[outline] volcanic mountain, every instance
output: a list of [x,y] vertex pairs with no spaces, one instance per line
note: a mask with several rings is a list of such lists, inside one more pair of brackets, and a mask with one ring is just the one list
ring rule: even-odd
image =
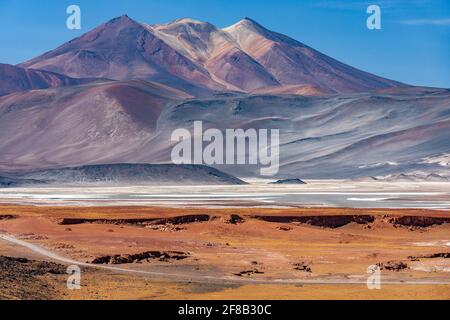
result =
[[126,16],[123,16],[112,20],[89,32],[80,37],[69,42],[52,51],[48,52],[41,56],[25,63],[22,66],[61,73],[73,77],[99,77],[117,80],[128,80],[139,79],[155,81],[198,94],[204,94],[209,92],[213,89],[224,89],[221,85],[214,82],[206,70],[181,54],[155,35],[152,29],[134,21]]
[[[150,25],[139,23],[125,16],[112,20],[56,49],[16,67],[0,67],[0,84],[11,86],[0,99],[0,177],[12,178],[4,173],[13,171],[115,164],[171,164],[172,132],[180,128],[192,129],[194,121],[203,121],[204,129],[215,128],[223,131],[230,128],[280,129],[280,178],[348,178],[397,174],[436,173],[446,177],[450,176],[448,161],[450,150],[450,89],[413,87],[378,77],[348,66],[286,36],[270,31],[248,18],[222,30],[209,23],[183,18],[168,24]],[[215,166],[238,177],[253,177],[261,171],[255,166]],[[11,81],[11,70],[19,75],[16,82]],[[49,80],[38,87],[36,78]],[[85,78],[97,78],[94,82],[85,82]]]
[[209,23],[186,19],[181,19],[165,25],[151,25],[139,23],[125,16],[114,19],[54,50],[22,64],[23,67],[39,69],[60,73],[74,78],[101,77],[116,80],[124,80],[139,79],[159,82],[198,96],[227,90],[246,92],[266,88],[272,92],[274,88],[288,86],[280,91],[289,93],[289,87],[298,90],[297,86],[307,86],[316,88],[316,92],[336,93],[366,91],[399,86],[400,83],[378,77],[343,64],[291,38],[268,30],[252,20],[247,18],[228,28],[220,29]]
[[324,91],[341,93],[346,92],[368,91],[388,87],[399,86],[400,83],[378,77],[346,65],[319,52],[293,39],[278,33],[270,31],[251,19],[246,18],[232,26],[223,30],[234,39],[241,49],[263,66],[269,72],[274,76],[281,85],[313,85]]

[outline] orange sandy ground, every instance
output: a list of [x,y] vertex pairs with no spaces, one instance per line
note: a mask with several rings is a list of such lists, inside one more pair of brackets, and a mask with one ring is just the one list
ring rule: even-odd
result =
[[[16,219],[0,221],[0,233],[13,235],[18,238],[41,246],[58,254],[84,262],[103,255],[139,253],[152,250],[163,251],[175,250],[191,253],[190,258],[181,261],[165,262],[155,261],[123,266],[132,269],[181,274],[185,279],[166,277],[145,277],[140,275],[83,268],[82,281],[82,290],[70,291],[65,288],[66,276],[44,276],[56,288],[55,295],[48,298],[63,299],[450,299],[450,272],[444,272],[441,268],[450,268],[449,259],[422,259],[410,262],[409,257],[450,251],[445,241],[450,241],[450,224],[421,229],[397,228],[378,219],[371,227],[354,224],[335,229],[284,223],[272,223],[251,219],[251,215],[307,216],[334,215],[415,216],[449,217],[449,212],[426,210],[348,209],[319,208],[309,209],[259,209],[255,208],[233,209],[217,209],[129,207],[42,207],[4,205],[0,207],[0,215],[16,215]],[[406,262],[410,268],[402,271],[382,271],[382,281],[403,280],[439,281],[448,284],[436,285],[382,284],[382,290],[370,290],[363,284],[257,284],[244,281],[281,279],[308,280],[327,280],[366,279],[368,266],[393,260]],[[174,217],[192,214],[207,214],[218,218],[208,222],[185,224],[182,231],[158,230],[128,225],[84,224],[69,226],[58,225],[60,218],[96,218],[109,219]],[[46,259],[18,246],[0,242],[0,255],[33,258],[40,261]],[[245,223],[234,225],[223,222],[231,214],[237,214],[245,219]],[[311,266],[312,273],[294,270],[294,263],[305,262]],[[241,277],[233,275],[242,271],[255,269],[264,273]],[[211,276],[214,280],[188,280],[199,275]],[[279,230],[281,226],[290,227],[289,231]]]

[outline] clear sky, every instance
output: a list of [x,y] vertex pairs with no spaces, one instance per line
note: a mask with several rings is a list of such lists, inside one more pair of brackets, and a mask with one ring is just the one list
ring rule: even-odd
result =
[[[164,23],[183,17],[187,17],[210,22],[219,27],[228,26],[247,16],[270,29],[290,36],[320,51],[355,67],[392,79],[412,84],[443,87],[450,88],[450,0],[329,0],[127,0],[0,0],[0,62],[13,64],[20,63],[54,48],[112,18],[125,14],[138,21],[149,23]],[[66,25],[66,8],[72,4],[80,5],[82,12],[82,31],[67,30]],[[382,10],[382,30],[368,30],[366,26],[367,15],[366,10],[369,4],[378,4]]]

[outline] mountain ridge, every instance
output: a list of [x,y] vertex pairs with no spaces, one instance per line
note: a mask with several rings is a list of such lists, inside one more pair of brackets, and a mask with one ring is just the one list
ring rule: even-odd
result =
[[376,76],[349,66],[315,50],[296,40],[276,32],[269,30],[250,18],[246,18],[229,27],[220,29],[209,23],[186,18],[176,20],[166,24],[151,24],[140,23],[124,15],[113,19],[64,44],[53,50],[19,65],[23,67],[40,69],[64,74],[74,78],[93,77],[102,77],[118,80],[139,79],[163,83],[197,96],[203,96],[222,91],[233,91],[250,92],[268,87],[315,86],[323,93],[346,93],[368,91],[403,86],[401,83]]
[[[446,159],[450,149],[450,90],[409,86],[369,74],[333,59],[296,40],[269,30],[248,18],[222,30],[209,23],[185,18],[165,24],[151,25],[139,23],[125,15],[112,20],[14,69],[51,74],[56,71],[68,74],[60,76],[79,82],[82,76],[95,77],[96,81],[78,85],[62,82],[41,90],[22,90],[0,97],[0,171],[20,169],[41,169],[117,163],[168,163],[173,145],[170,136],[176,128],[192,129],[193,121],[204,121],[204,128],[216,128],[223,131],[229,128],[280,129],[280,170],[277,178],[351,178],[421,172],[434,172],[447,176],[449,166]],[[259,168],[244,166],[215,167],[238,177],[258,177]]]
[[30,171],[24,171],[12,173],[1,173],[0,180],[0,186],[12,187],[23,186],[32,186],[37,185],[44,186],[59,185],[124,185],[128,184],[137,185],[164,185],[191,184],[195,185],[199,184],[204,185],[242,185],[247,183],[233,176],[207,166],[199,165],[150,164],[138,164],[118,163],[116,164],[91,165],[76,167],[65,167],[46,170]]
[[[224,94],[206,98],[193,98],[161,85],[136,80],[89,84],[84,86],[66,87],[12,94],[0,98],[0,171],[42,169],[61,167],[116,163],[170,163],[172,147],[171,135],[175,129],[185,128],[191,131],[194,121],[203,121],[204,129],[214,128],[223,131],[230,128],[280,129],[280,171],[276,178],[283,179],[303,177],[307,179],[334,178],[352,178],[405,173],[424,172],[448,175],[448,166],[450,115],[450,90],[425,88],[400,88],[396,91],[324,96]],[[238,177],[258,177],[259,168],[254,166],[214,166],[218,169]]]
[[6,95],[12,93],[22,91],[53,88],[57,87],[77,85],[85,84],[101,80],[102,79],[72,78],[65,75],[43,70],[32,69],[28,69],[7,64],[0,63],[0,96]]

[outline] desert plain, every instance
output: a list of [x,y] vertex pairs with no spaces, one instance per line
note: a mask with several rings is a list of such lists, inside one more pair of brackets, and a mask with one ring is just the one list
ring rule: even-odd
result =
[[[160,199],[129,203],[121,200],[107,201],[92,196],[105,188],[92,188],[90,201],[80,196],[68,200],[63,197],[64,190],[40,190],[40,200],[36,190],[4,190],[0,207],[0,259],[1,269],[0,298],[5,299],[317,299],[450,299],[450,211],[442,204],[449,199],[441,184],[428,184],[417,189],[421,203],[429,201],[444,208],[404,208],[380,208],[376,207],[356,208],[326,206],[323,202],[308,206],[246,200],[242,203],[231,197],[229,186],[221,195],[226,201],[216,194],[221,187],[210,187],[215,199],[213,204],[198,205],[200,197],[192,187],[195,203],[183,206],[178,199],[188,196],[175,193],[173,205]],[[276,194],[291,193],[291,197],[320,188],[329,191],[333,184],[321,185],[313,183],[307,186],[291,186],[287,187],[255,185],[240,188],[254,189],[260,195],[263,188]],[[350,193],[347,199],[367,199],[369,204],[381,199],[371,183],[370,189],[357,185],[339,190]],[[67,269],[71,264],[81,267],[80,290],[69,290]],[[380,289],[369,290],[367,283],[372,265],[380,268]],[[392,186],[382,185],[383,192],[398,200]],[[405,197],[414,195],[410,186],[400,191]],[[355,197],[355,189],[367,195]],[[12,199],[11,194],[21,196],[24,200]],[[133,187],[148,195],[148,189]],[[36,197],[23,197],[28,192]]]

